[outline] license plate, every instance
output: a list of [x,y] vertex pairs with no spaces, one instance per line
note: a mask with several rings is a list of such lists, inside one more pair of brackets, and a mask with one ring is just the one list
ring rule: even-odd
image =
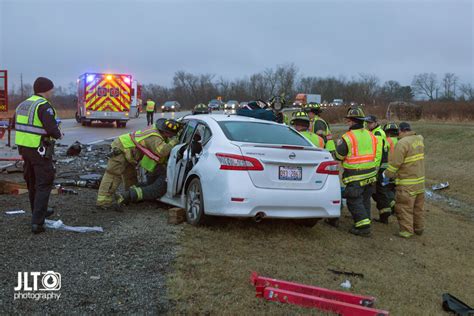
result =
[[302,179],[302,167],[283,166],[279,166],[279,179],[282,180],[301,181]]

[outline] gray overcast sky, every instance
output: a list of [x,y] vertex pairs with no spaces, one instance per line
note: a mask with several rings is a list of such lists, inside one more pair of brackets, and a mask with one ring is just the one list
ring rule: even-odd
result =
[[472,0],[418,1],[358,0],[297,1],[134,1],[106,0],[100,1],[0,0],[0,67],[10,71],[11,80],[18,84],[21,72],[25,82],[32,82],[37,75],[44,75],[63,85],[73,81],[82,73],[90,71],[130,73],[141,82],[171,85],[173,73],[179,69],[194,73],[212,73],[230,79],[241,77],[284,63],[294,63],[303,75],[326,76],[330,75],[352,77],[362,72],[376,74],[382,81],[394,79],[409,85],[414,74],[432,71],[440,76],[446,72],[455,72],[463,82],[474,82],[473,55],[473,29],[474,7]]

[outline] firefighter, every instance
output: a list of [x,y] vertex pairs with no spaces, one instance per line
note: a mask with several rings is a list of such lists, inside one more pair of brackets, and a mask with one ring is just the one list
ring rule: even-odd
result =
[[209,114],[209,108],[206,104],[200,103],[195,106],[192,113],[193,115],[200,114]]
[[181,124],[174,120],[165,118],[156,120],[156,123],[146,129],[123,135],[114,140],[111,146],[111,152],[107,167],[99,188],[96,205],[102,209],[107,209],[114,208],[116,205],[113,198],[116,191],[123,180],[125,190],[129,190],[129,188],[137,183],[137,175],[136,168],[138,164],[148,172],[153,172],[159,164],[163,164],[166,160],[171,150],[178,142],[177,134],[181,128]]
[[382,150],[381,144],[371,132],[364,128],[365,116],[361,108],[350,108],[346,116],[346,122],[349,127],[349,131],[344,134],[341,139],[338,140],[335,154],[336,158],[341,161],[344,169],[342,180],[345,186],[343,197],[346,198],[348,208],[354,220],[354,224],[349,233],[361,236],[370,236],[371,232],[371,197],[373,193],[373,185],[376,181],[377,175],[377,167],[381,160]]
[[386,123],[383,128],[385,133],[387,137],[387,141],[389,145],[389,154],[393,153],[396,143],[397,145],[399,133],[399,128],[397,124],[395,123]]
[[379,167],[377,177],[377,181],[375,187],[375,191],[371,198],[376,202],[376,206],[379,211],[379,221],[384,224],[388,224],[388,221],[395,203],[394,201],[394,197],[391,193],[390,188],[387,186],[383,185],[383,171],[387,168],[388,164],[388,156],[390,148],[386,135],[384,131],[377,121],[377,117],[373,115],[368,115],[366,118],[367,125],[367,129],[373,133],[377,137],[378,141],[382,144],[382,156]]
[[268,104],[270,108],[274,113],[275,117],[275,121],[278,123],[283,123],[289,125],[289,121],[287,117],[285,116],[284,115],[282,111],[286,105],[286,100],[285,95],[283,92],[281,95],[277,96],[273,96],[268,102]]
[[325,146],[324,139],[318,135],[309,131],[310,121],[307,113],[303,111],[299,111],[294,113],[294,117],[291,121],[291,125],[301,134],[309,141],[317,147],[324,149]]
[[399,236],[405,238],[411,238],[413,234],[422,235],[424,228],[424,216],[423,212],[424,202],[424,184],[425,180],[424,159],[424,144],[423,137],[412,131],[410,125],[403,121],[399,126],[399,140],[393,152],[389,157],[388,166],[384,173],[384,177],[389,178],[395,178],[396,191],[395,202],[395,213],[399,222]]
[[147,126],[149,126],[153,124],[155,108],[155,102],[150,98],[148,98],[146,104],[146,112],[147,122]]
[[310,131],[319,135],[324,139],[326,148],[329,152],[334,153],[336,148],[333,140],[329,125],[324,119],[319,116],[322,112],[321,106],[316,103],[311,103],[304,106],[304,110],[307,111],[310,119]]
[[30,205],[32,212],[32,232],[36,234],[46,231],[43,226],[48,209],[48,203],[55,175],[55,168],[53,163],[54,143],[54,139],[60,139],[62,135],[56,117],[56,112],[48,100],[52,97],[54,85],[51,80],[43,77],[40,77],[35,80],[33,87],[34,95],[21,103],[17,106],[15,124],[16,129],[15,142],[24,161],[24,177],[28,189]]

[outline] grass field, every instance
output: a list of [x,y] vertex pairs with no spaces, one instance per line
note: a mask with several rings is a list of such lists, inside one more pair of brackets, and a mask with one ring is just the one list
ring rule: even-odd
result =
[[[460,213],[453,212],[447,205],[426,204],[426,234],[409,240],[403,240],[393,235],[399,230],[396,219],[392,218],[389,226],[374,223],[372,238],[355,237],[347,233],[352,223],[348,211],[344,208],[340,227],[336,229],[321,223],[312,228],[304,228],[287,221],[270,221],[259,223],[229,219],[220,219],[210,227],[198,228],[185,225],[180,239],[181,249],[175,264],[175,271],[169,279],[169,296],[175,302],[175,313],[226,314],[299,314],[311,312],[306,309],[255,299],[254,289],[249,282],[250,271],[256,271],[262,275],[335,289],[341,289],[339,285],[347,278],[353,285],[351,292],[377,296],[377,308],[389,310],[392,315],[441,315],[441,295],[447,291],[472,305],[474,296],[474,270],[472,264],[474,232],[472,220]],[[472,205],[474,201],[469,191],[474,172],[471,168],[474,155],[474,124],[450,124],[417,122],[412,127],[425,137],[426,153],[426,173],[429,185],[448,180],[452,187],[442,192]],[[327,268],[364,273],[364,278],[344,277],[333,275]],[[335,134],[343,130],[342,126],[335,126]]]

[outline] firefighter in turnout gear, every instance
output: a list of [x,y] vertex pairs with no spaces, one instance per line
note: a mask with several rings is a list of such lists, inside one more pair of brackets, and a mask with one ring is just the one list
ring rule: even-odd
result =
[[387,140],[386,134],[380,125],[378,124],[377,119],[374,115],[370,115],[366,117],[367,126],[368,130],[372,132],[376,136],[378,140],[382,145],[382,157],[378,172],[376,185],[375,186],[375,191],[372,197],[376,203],[376,206],[379,211],[379,220],[381,223],[388,224],[388,220],[392,212],[395,202],[389,186],[383,185],[383,171],[387,168],[388,164],[388,155],[390,150],[390,146]]
[[146,108],[147,126],[149,126],[153,124],[153,123],[155,108],[155,102],[151,100],[153,99],[148,98],[146,104]]
[[311,103],[304,106],[304,110],[307,112],[310,119],[310,124],[309,131],[323,137],[325,143],[325,147],[329,152],[334,153],[336,148],[332,135],[329,124],[325,120],[319,116],[322,112],[321,106],[315,103]]
[[343,195],[347,202],[347,206],[354,220],[354,225],[351,229],[350,232],[356,235],[365,236],[370,236],[371,232],[371,197],[374,191],[373,187],[377,177],[377,169],[380,163],[382,154],[382,145],[378,140],[371,132],[364,128],[365,116],[361,108],[350,108],[346,117],[346,122],[349,126],[349,130],[338,140],[336,148],[336,159],[340,160],[344,169],[342,180],[346,186]]
[[384,132],[385,132],[387,137],[386,138],[389,145],[389,155],[393,154],[396,143],[397,145],[399,133],[399,128],[397,124],[395,123],[388,123],[383,126]]
[[306,112],[302,111],[294,112],[294,116],[291,121],[291,125],[301,134],[309,141],[317,147],[324,149],[325,146],[324,139],[318,135],[309,131],[310,120]]
[[395,178],[396,189],[395,206],[395,213],[398,219],[400,229],[399,236],[405,238],[409,238],[415,234],[422,235],[424,228],[424,216],[423,212],[425,187],[424,144],[423,137],[412,131],[408,123],[402,122],[399,126],[399,140],[393,152],[389,157],[388,166],[384,173],[384,177],[391,178]]
[[[132,186],[137,184],[137,173],[136,168],[138,164],[148,172],[154,172],[158,165],[165,164],[171,150],[178,142],[177,134],[181,128],[180,123],[170,119],[159,119],[156,123],[146,129],[123,135],[114,140],[111,146],[111,152],[107,167],[99,188],[96,205],[100,208],[105,209],[116,207],[114,203],[114,195],[117,189],[123,180],[125,191],[129,190]],[[143,199],[147,197],[143,194],[137,196],[137,199]]]
[[48,215],[48,203],[55,176],[55,169],[53,161],[54,147],[54,139],[60,139],[62,135],[58,125],[55,109],[52,107],[48,100],[52,97],[54,85],[52,81],[43,77],[38,77],[34,83],[34,95],[29,98],[18,105],[16,109],[16,115],[15,125],[16,131],[15,142],[24,161],[24,177],[28,189],[30,205],[32,213],[32,232],[36,234],[45,231],[43,226],[45,219]]

